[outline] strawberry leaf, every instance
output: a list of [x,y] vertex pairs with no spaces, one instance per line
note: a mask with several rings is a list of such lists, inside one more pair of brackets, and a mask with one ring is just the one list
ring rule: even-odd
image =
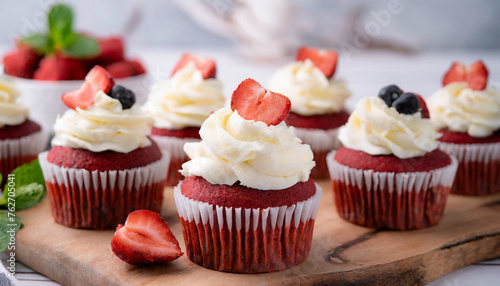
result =
[[64,48],[64,53],[69,56],[75,58],[91,58],[99,54],[99,45],[98,41],[92,38],[79,34],[73,34],[72,43]]

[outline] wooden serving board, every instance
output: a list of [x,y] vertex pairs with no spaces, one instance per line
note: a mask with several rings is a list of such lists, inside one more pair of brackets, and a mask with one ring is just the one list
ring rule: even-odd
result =
[[[63,284],[70,285],[265,285],[320,285],[331,283],[338,285],[420,285],[434,280],[458,268],[480,261],[500,257],[500,194],[486,197],[450,196],[443,220],[439,225],[428,229],[409,231],[379,231],[354,225],[340,219],[335,210],[329,183],[325,181],[320,183],[324,191],[315,226],[311,252],[307,261],[296,267],[280,272],[261,274],[232,274],[208,270],[189,261],[186,255],[175,261],[160,265],[137,267],[124,263],[113,254],[109,246],[114,231],[96,231],[71,229],[54,223],[50,213],[48,199],[31,209],[18,212],[25,226],[17,234],[16,257],[25,264]],[[181,249],[185,249],[173,197],[172,188],[166,188],[162,216],[166,220],[181,243]]]

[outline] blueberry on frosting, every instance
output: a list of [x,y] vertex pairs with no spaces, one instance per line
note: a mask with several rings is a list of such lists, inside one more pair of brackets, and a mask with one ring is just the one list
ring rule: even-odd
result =
[[130,90],[125,88],[125,87],[118,85],[114,85],[112,88],[109,96],[120,101],[121,105],[124,110],[127,109],[131,108],[135,102],[135,94]]
[[403,92],[398,86],[394,85],[390,85],[381,89],[378,96],[385,101],[386,104],[390,107],[391,107],[394,101],[403,94]]
[[413,93],[404,93],[393,102],[392,105],[399,113],[406,114],[413,114],[419,111],[420,107],[418,96]]
[[394,107],[399,113],[404,114],[414,114],[420,110],[420,105],[419,100],[416,94],[412,93],[404,93],[398,86],[394,85],[390,85],[381,89],[378,96],[390,107]]

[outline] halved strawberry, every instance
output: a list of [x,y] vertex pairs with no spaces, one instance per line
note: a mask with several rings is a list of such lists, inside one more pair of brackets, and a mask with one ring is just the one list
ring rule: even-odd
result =
[[332,77],[336,69],[337,62],[338,58],[338,53],[332,50],[320,49],[316,49],[304,46],[299,49],[297,53],[296,60],[300,61],[304,61],[307,59],[311,60],[313,64],[321,70],[327,78]]
[[123,60],[125,61],[116,62],[105,66],[105,68],[112,76],[112,77],[116,79],[125,78],[145,73],[145,70],[141,63],[137,60]]
[[421,116],[423,118],[430,118],[430,114],[425,101],[423,97],[421,95],[417,95],[417,97],[419,101]]
[[38,69],[34,72],[33,78],[37,80],[49,80],[53,81],[64,80],[81,80],[85,78],[86,72],[86,68],[85,63],[81,60],[73,58],[68,58],[61,55],[45,55],[40,62]]
[[231,109],[238,111],[239,115],[248,120],[261,121],[265,123],[269,126],[276,125],[285,120],[289,113],[291,108],[291,102],[286,96],[276,93],[267,90],[256,81],[252,79],[246,79],[241,83],[233,93],[231,99]]
[[182,56],[180,60],[174,68],[171,75],[173,75],[179,70],[186,66],[189,62],[193,62],[198,70],[200,70],[204,79],[215,78],[216,74],[216,64],[214,60],[210,58],[200,57],[187,53]]
[[130,264],[137,265],[161,263],[177,259],[183,255],[177,240],[171,231],[167,223],[163,221],[159,214],[148,210],[140,210],[132,212],[128,216],[125,225],[119,225],[116,230],[111,242],[112,252],[122,260]]
[[110,63],[124,60],[124,44],[122,38],[118,36],[113,37],[105,38],[98,40],[100,48],[99,54],[95,59],[103,63]]
[[96,93],[101,90],[105,93],[108,93],[114,85],[114,80],[108,72],[102,67],[97,65],[86,75],[84,84],[78,89],[64,94],[62,96],[62,101],[70,108],[74,109],[77,107],[84,109],[93,104],[95,97]]
[[471,89],[476,90],[483,90],[486,88],[487,84],[488,74],[489,74],[487,69],[482,61],[477,61],[469,66],[467,77],[467,82],[468,82]]
[[466,66],[459,62],[454,62],[450,68],[446,73],[443,78],[442,82],[443,86],[445,86],[450,83],[466,81],[467,73],[467,71]]

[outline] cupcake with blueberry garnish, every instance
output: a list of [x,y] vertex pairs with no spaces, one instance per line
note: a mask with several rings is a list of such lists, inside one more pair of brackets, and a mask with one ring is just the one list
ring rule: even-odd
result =
[[337,138],[338,128],[346,123],[349,115],[345,108],[345,101],[351,94],[347,88],[345,82],[334,77],[337,64],[338,55],[335,51],[303,47],[298,50],[296,60],[276,71],[269,81],[269,88],[286,96],[291,100],[292,104],[291,112],[285,122],[290,126],[294,126],[297,136],[310,146],[314,153],[314,158],[316,165],[311,174],[312,178],[328,178],[328,170],[325,159],[327,153],[341,146]]
[[477,61],[467,68],[461,63],[454,63],[443,78],[443,87],[432,95],[428,101],[433,123],[439,128],[439,132],[443,135],[440,139],[440,149],[458,158],[459,164],[456,179],[452,189],[452,193],[466,195],[485,195],[500,192],[500,91],[488,85],[488,71],[482,61]]
[[186,142],[194,142],[200,140],[199,130],[205,119],[214,111],[224,106],[225,101],[222,84],[219,80],[215,79],[216,71],[215,60],[185,54],[174,69],[171,79],[153,86],[152,90],[144,107],[145,112],[152,116],[155,120],[152,133],[152,137],[164,151],[168,151],[171,156],[167,185],[176,185],[182,176],[179,172],[181,165],[188,159],[182,148]]
[[287,126],[284,121],[290,110],[290,102],[287,97],[267,90],[254,80],[248,79],[241,83],[231,97],[231,109],[223,108],[216,111],[204,122],[200,131],[202,142],[186,143],[184,148],[191,160],[182,165],[182,173],[186,178],[173,190],[186,245],[187,255],[191,261],[204,267],[225,272],[252,273],[279,271],[296,265],[306,260],[310,250],[315,219],[322,191],[310,178],[310,171],[314,166],[312,150],[295,135],[294,129]]
[[119,223],[123,223],[130,212],[140,209],[148,209],[156,212],[160,210],[163,198],[163,191],[170,155],[161,151],[154,141],[149,138],[153,122],[141,109],[134,106],[135,98],[133,92],[115,84],[109,73],[100,66],[95,66],[88,74],[81,88],[63,95],[62,100],[70,109],[57,119],[54,127],[55,135],[52,141],[52,149],[38,155],[46,183],[53,216],[56,222],[73,228],[102,229],[115,228]]
[[339,214],[345,220],[360,225],[375,228],[384,228],[401,230],[422,228],[432,226],[438,223],[442,217],[445,204],[455,176],[457,165],[457,160],[438,149],[437,139],[439,135],[429,119],[425,102],[420,96],[413,93],[404,93],[395,84],[382,89],[378,97],[368,97],[360,100],[345,126],[340,128],[339,139],[344,146],[337,151],[331,152],[327,157],[336,207]]
[[22,104],[18,101],[19,92],[10,81],[0,78],[0,175],[5,179],[9,173],[22,164],[29,162],[37,158],[39,152],[43,151],[47,145],[48,137],[48,133],[42,130],[41,126],[28,118],[29,110]]

